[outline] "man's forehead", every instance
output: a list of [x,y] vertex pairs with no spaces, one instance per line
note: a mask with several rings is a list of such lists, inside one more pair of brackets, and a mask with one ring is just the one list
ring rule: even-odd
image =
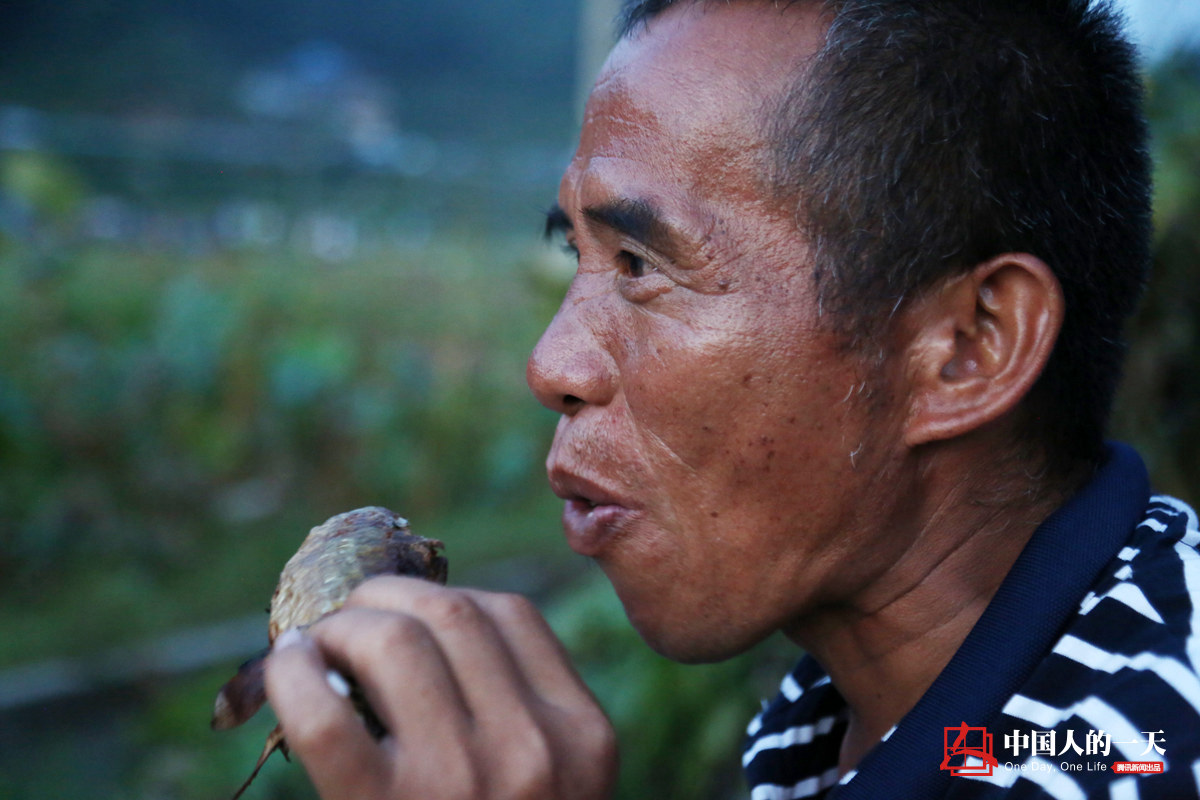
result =
[[679,2],[617,42],[596,83],[595,91],[618,90],[636,84],[661,84],[665,90],[696,91],[699,86],[727,104],[760,100],[767,94],[791,83],[799,67],[814,54],[824,38],[825,24],[813,3],[785,4],[748,0],[741,2]]
[[647,199],[675,220],[687,220],[683,228],[697,228],[711,215],[703,211],[707,203],[761,202],[764,184],[765,108],[794,82],[800,67],[819,45],[824,31],[817,15],[799,6],[778,7],[764,2],[683,5],[672,8],[619,43],[600,74],[587,105],[580,145],[560,187],[560,204],[569,211],[623,199]]
[[721,143],[738,150],[761,144],[766,109],[792,86],[823,37],[824,25],[810,6],[778,6],[754,1],[716,4],[700,3],[676,5],[617,43],[595,84],[585,112],[580,155],[619,155],[630,143],[648,134],[662,136],[674,143],[673,157],[699,145],[711,150],[707,155],[720,156]]

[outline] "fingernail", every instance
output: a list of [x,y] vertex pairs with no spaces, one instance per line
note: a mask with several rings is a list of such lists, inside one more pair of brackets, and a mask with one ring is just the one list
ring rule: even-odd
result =
[[286,631],[275,639],[273,649],[277,650],[290,647],[302,646],[307,643],[307,638],[300,628],[295,627]]
[[351,689],[347,680],[342,674],[335,670],[331,669],[326,672],[326,680],[333,691],[343,697],[349,697],[351,693]]

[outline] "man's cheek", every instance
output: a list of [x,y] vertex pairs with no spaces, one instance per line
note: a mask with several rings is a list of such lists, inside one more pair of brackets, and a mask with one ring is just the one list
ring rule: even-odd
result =
[[689,485],[710,479],[715,465],[731,456],[730,448],[726,438],[732,426],[728,420],[707,417],[679,402],[662,402],[633,413],[639,448],[653,469],[664,474],[676,474],[676,481],[686,481]]

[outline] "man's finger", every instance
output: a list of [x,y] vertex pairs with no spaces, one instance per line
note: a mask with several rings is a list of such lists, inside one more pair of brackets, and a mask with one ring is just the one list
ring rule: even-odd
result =
[[279,637],[266,665],[266,686],[271,705],[280,721],[288,746],[304,764],[321,796],[327,800],[365,796],[367,786],[375,786],[385,779],[387,767],[381,751],[357,716],[349,700],[333,689],[327,677],[329,667],[313,642],[298,630]]
[[401,757],[414,745],[427,741],[462,742],[468,737],[471,720],[470,713],[452,669],[434,637],[420,620],[401,614],[359,607],[346,608],[315,625],[310,631],[328,661],[358,682],[368,703],[395,740],[398,753]]
[[594,696],[575,669],[566,650],[541,613],[531,601],[520,595],[491,593],[467,589],[466,593],[483,608],[496,625],[525,674],[526,682],[545,701],[566,709],[576,708],[581,705],[594,706]]
[[441,587],[428,582],[401,577],[382,577],[367,581],[356,589],[347,602],[348,607],[371,607],[414,615],[427,620],[431,630],[448,648],[472,650],[482,646],[496,647],[504,652],[503,663],[512,665],[512,673],[504,677],[546,702],[571,708],[583,701],[591,703],[593,696],[575,670],[563,646],[532,602],[520,595]]
[[[560,771],[606,774],[615,770],[616,746],[610,723],[570,663],[563,648],[537,609],[527,600],[518,596],[444,587],[404,578],[378,578],[359,586],[347,604],[354,609],[381,609],[423,621],[446,655],[471,714],[475,740],[489,743],[478,754],[490,781],[510,788],[532,779],[554,784]],[[573,747],[563,747],[562,736],[574,739]],[[585,764],[575,762],[577,755],[589,761]]]
[[375,608],[420,621],[440,647],[461,688],[466,705],[478,719],[480,710],[489,709],[489,719],[501,718],[507,713],[518,713],[534,693],[496,623],[468,592],[414,579],[388,577],[372,579],[356,589],[347,602],[347,608]]

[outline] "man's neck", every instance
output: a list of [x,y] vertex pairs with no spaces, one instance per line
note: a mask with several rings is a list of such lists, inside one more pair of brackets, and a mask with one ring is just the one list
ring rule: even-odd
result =
[[[922,465],[923,485],[929,490],[917,505],[919,513],[909,517],[911,545],[898,560],[847,603],[810,616],[786,632],[823,666],[849,706],[850,722],[838,764],[842,772],[848,771],[914,706],[956,652],[986,608],[1034,531],[1066,498],[1059,492],[1037,492],[1014,486],[1005,492],[993,479],[986,488],[988,497],[1010,500],[983,501],[981,489],[956,478],[969,472],[955,470],[963,464]],[[898,527],[891,528],[896,535],[905,535]]]

